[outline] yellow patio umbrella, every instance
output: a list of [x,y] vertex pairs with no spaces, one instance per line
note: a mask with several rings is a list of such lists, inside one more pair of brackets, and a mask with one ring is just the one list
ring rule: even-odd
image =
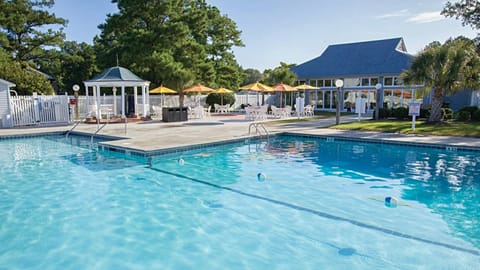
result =
[[294,87],[297,89],[300,90],[310,90],[319,89],[319,88],[306,84],[302,84]]
[[162,86],[155,88],[149,91],[150,94],[175,94],[178,92],[169,88],[165,87],[162,84]]
[[286,84],[281,83],[276,85],[275,84],[272,88],[274,91],[279,92],[280,92],[280,106],[282,106],[282,100],[283,92],[290,92],[299,91],[296,88]]
[[160,86],[149,91],[150,94],[161,94],[161,104],[163,108],[164,102],[164,94],[177,94],[177,91],[171,89],[163,86],[162,84],[161,86]]
[[254,83],[242,86],[238,89],[253,91],[260,92],[270,92],[274,90],[271,87],[261,83],[257,82]]
[[214,92],[217,94],[221,94],[221,105],[223,105],[223,94],[230,94],[235,92],[233,91],[222,87],[218,89]]
[[304,84],[300,85],[293,87],[296,88],[298,90],[308,90],[317,89],[319,88],[310,85]]

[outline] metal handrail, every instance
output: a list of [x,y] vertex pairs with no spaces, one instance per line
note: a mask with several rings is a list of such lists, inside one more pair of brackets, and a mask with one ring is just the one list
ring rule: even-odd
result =
[[67,131],[66,136],[67,140],[69,135],[82,121],[77,121],[72,128],[68,131]]
[[108,123],[109,122],[105,123],[94,132],[91,137],[91,143],[93,146],[93,140],[94,136],[98,134],[98,132],[100,132]]
[[251,128],[254,127],[255,127],[255,133],[259,135],[261,135],[261,133],[259,129],[259,127],[261,127],[265,133],[265,135],[269,136],[269,132],[268,131],[262,122],[254,122],[249,125],[249,129],[248,133],[250,137],[251,133]]

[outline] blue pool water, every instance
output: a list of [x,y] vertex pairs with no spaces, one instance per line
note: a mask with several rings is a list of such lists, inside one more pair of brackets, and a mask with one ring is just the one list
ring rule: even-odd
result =
[[[89,138],[56,136],[0,140],[0,269],[318,269],[477,269],[480,262],[480,153],[379,144],[283,136],[264,141],[243,142],[147,158],[91,149]],[[394,208],[385,206],[384,198],[388,196],[398,198],[398,205]]]

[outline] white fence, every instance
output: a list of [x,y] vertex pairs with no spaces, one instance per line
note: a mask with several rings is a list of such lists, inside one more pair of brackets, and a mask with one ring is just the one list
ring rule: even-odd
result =
[[[161,107],[179,107],[179,99],[178,95],[150,95],[150,107],[156,106]],[[262,97],[261,93],[257,96],[254,92],[253,94],[235,94],[235,103],[233,107],[235,111],[239,111],[242,104],[256,105],[258,98],[258,103],[262,104]],[[113,96],[108,96],[104,95],[100,97],[100,107],[107,105],[112,108],[113,115],[121,115],[121,96],[116,95],[115,102]],[[79,96],[78,105],[79,115],[81,119],[87,117],[91,112],[91,107],[95,101],[90,95],[89,100],[89,105],[87,106],[85,96]],[[199,104],[205,107],[207,95],[195,95],[191,96],[184,96],[184,106],[189,106],[193,107]],[[273,104],[275,101],[275,95],[266,94],[264,98],[266,104]],[[138,112],[142,111],[141,99],[139,96],[138,101]],[[127,115],[130,110],[128,104],[126,105]],[[75,98],[70,95],[71,100]]]
[[17,126],[41,125],[60,124],[68,124],[70,119],[69,110],[69,101],[68,96],[42,96],[10,96],[11,106],[11,115],[14,127]]

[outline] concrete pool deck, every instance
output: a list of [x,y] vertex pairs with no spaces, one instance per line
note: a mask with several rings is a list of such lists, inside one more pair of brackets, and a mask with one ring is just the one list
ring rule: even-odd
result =
[[[125,132],[125,124],[107,124],[98,134],[120,138],[116,140],[103,143],[115,147],[137,150],[144,152],[178,148],[194,145],[206,144],[245,138],[249,137],[248,130],[252,121],[246,121],[243,115],[219,115],[204,119],[197,119],[184,122],[174,122],[166,123],[159,120],[129,123]],[[371,140],[407,144],[418,144],[441,145],[462,148],[480,150],[480,139],[476,138],[441,136],[411,135],[388,133],[340,130],[327,128],[335,123],[335,117],[315,120],[277,124],[264,124],[271,135],[286,132],[293,134],[305,134],[310,135],[339,137],[358,140]],[[9,136],[56,132],[66,132],[74,126],[40,127],[5,129],[0,129],[0,136]],[[80,124],[75,128],[75,132],[79,133],[92,134],[97,130],[97,124]],[[345,116],[341,118],[341,122],[357,121],[357,116]]]

